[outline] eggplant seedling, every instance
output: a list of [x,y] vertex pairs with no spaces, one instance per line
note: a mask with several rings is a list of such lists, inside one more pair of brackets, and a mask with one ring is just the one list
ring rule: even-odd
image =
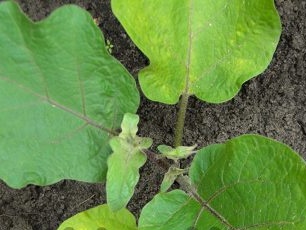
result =
[[[164,230],[287,229],[301,230],[306,229],[306,182],[306,165],[304,160],[288,146],[274,140],[259,135],[247,134],[231,139],[223,143],[206,146],[184,146],[182,141],[185,116],[189,97],[194,96],[203,101],[213,103],[221,103],[232,99],[240,89],[243,83],[263,72],[271,61],[281,34],[281,22],[272,0],[229,1],[225,0],[111,0],[113,12],[135,44],[150,59],[150,64],[139,72],[139,84],[145,96],[151,100],[168,104],[180,103],[173,146],[159,145],[158,152],[151,148],[152,142],[150,138],[137,136],[139,118],[136,114],[140,99],[135,79],[111,54],[113,46],[103,35],[88,12],[72,5],[60,7],[44,20],[35,23],[23,14],[16,3],[9,1],[0,2],[0,178],[10,187],[18,189],[30,184],[44,186],[66,179],[70,179],[94,183],[106,182],[107,203],[80,213],[63,222],[58,229],[63,230],[105,229],[110,230]],[[153,162],[164,162],[160,166],[167,170],[159,193],[143,208],[138,221],[126,207],[132,196],[140,176],[139,170],[149,158]],[[181,167],[180,160],[190,157],[191,163],[186,169]],[[179,189],[171,189],[175,180],[179,185]]]

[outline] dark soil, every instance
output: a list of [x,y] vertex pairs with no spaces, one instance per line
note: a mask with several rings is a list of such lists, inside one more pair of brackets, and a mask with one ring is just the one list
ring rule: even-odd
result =
[[[278,140],[287,144],[306,158],[306,16],[306,0],[276,0],[276,4],[282,18],[283,31],[277,51],[271,64],[266,72],[245,84],[239,94],[229,102],[217,105],[205,103],[194,98],[190,99],[186,122],[184,144],[191,145],[206,146],[213,143],[222,142],[230,138],[247,133],[258,133]],[[30,186],[20,190],[13,190],[0,181],[0,230],[55,230],[63,220],[81,211],[105,202],[104,186],[100,184],[90,184],[72,181],[63,181],[51,186],[44,187]],[[71,3],[77,4],[87,10],[99,21],[101,30],[114,46],[113,55],[123,63],[129,71],[136,76],[138,70],[145,66],[148,62],[142,53],[135,47],[111,12],[110,5],[110,0],[64,0],[47,1],[37,0],[19,0],[22,8],[32,19],[39,20],[45,17],[54,9],[64,4]],[[138,113],[141,119],[140,130],[140,136],[148,136],[154,139],[155,146],[162,143],[171,145],[173,137],[174,123],[176,116],[177,106],[171,106],[153,102],[143,98]],[[141,209],[157,192],[163,175],[159,168],[149,162],[141,169],[142,176],[133,198],[128,207],[137,217]]]

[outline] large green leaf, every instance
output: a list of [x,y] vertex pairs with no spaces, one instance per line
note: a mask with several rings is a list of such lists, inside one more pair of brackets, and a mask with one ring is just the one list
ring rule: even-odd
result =
[[[304,160],[296,153],[285,145],[270,139],[256,135],[245,135],[233,139],[223,144],[212,145],[202,149],[198,152],[192,163],[189,174],[192,182],[193,191],[191,197],[183,192],[172,192],[158,195],[144,208],[139,221],[139,228],[147,230],[175,229],[184,230],[187,225],[200,230],[212,229],[217,230],[224,229],[239,229],[302,230],[306,229],[306,166]],[[188,209],[188,218],[182,218]],[[154,215],[156,220],[148,218]],[[179,222],[179,217],[184,221]],[[185,223],[182,228],[181,223]]]
[[59,226],[58,230],[137,230],[136,221],[134,217],[127,209],[123,209],[116,213],[112,212],[108,206],[104,204],[77,214],[64,222]]
[[190,228],[193,224],[201,207],[196,201],[181,190],[175,190],[168,193],[161,193],[157,195],[143,208],[139,221],[139,230],[186,230]]
[[149,99],[166,103],[173,104],[177,102],[181,94],[195,95],[202,100],[215,103],[219,103],[229,100],[237,93],[244,82],[259,74],[268,66],[274,52],[280,36],[281,27],[279,17],[272,0],[166,0],[112,0],[112,9],[132,39],[150,60],[150,65],[139,73],[139,79],[143,92]]
[[122,126],[122,131],[119,136],[111,139],[110,143],[113,153],[108,160],[108,166],[106,186],[107,198],[107,202],[112,211],[117,211],[125,207],[134,193],[134,189],[139,179],[139,168],[145,164],[147,158],[143,150],[149,148],[152,144],[152,140],[149,138],[142,138],[137,136],[137,125],[139,121],[139,116],[132,114],[126,114],[123,119]]
[[9,2],[0,3],[0,154],[0,178],[12,187],[19,188],[28,184],[47,185],[65,178],[93,182],[99,182],[105,180],[106,170],[106,160],[111,151],[108,142],[115,129],[119,128],[124,113],[128,112],[135,113],[139,103],[139,97],[134,80],[119,62],[109,55],[105,47],[103,35],[87,12],[75,6],[65,6],[57,10],[46,19],[37,23],[33,23],[23,14],[15,3]]

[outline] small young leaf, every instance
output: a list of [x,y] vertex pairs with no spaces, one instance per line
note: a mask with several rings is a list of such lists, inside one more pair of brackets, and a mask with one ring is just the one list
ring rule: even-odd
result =
[[244,82],[259,74],[267,67],[271,60],[279,39],[281,31],[281,25],[279,17],[274,5],[274,0],[180,0],[112,0],[112,10],[134,42],[150,60],[150,65],[139,72],[139,83],[144,93],[149,99],[165,103],[174,104],[178,102],[180,96],[184,93],[195,96],[204,101],[216,103],[227,101],[235,96]]
[[191,146],[179,146],[175,148],[165,145],[160,145],[159,144],[158,149],[162,154],[161,155],[169,159],[171,159],[175,161],[177,161],[180,159],[185,159],[191,155],[192,154],[196,152],[194,149],[198,146],[197,145]]
[[76,6],[65,6],[58,9],[46,19],[40,22],[34,23],[27,18],[16,4],[11,1],[0,2],[0,142],[0,176],[10,187],[21,188],[28,184],[45,185],[53,183],[63,179],[72,179],[90,182],[101,182],[105,180],[107,167],[106,160],[111,151],[108,143],[111,136],[120,125],[124,113],[129,112],[133,113],[138,109],[139,97],[134,79],[117,60],[110,56],[106,50],[103,36],[100,30],[95,24],[90,14]]
[[186,173],[187,170],[174,167],[175,166],[171,166],[167,172],[164,176],[162,183],[160,187],[160,191],[162,192],[166,192],[171,186],[179,175],[183,175],[181,174]]
[[137,230],[136,222],[135,218],[127,209],[123,209],[115,213],[111,211],[108,205],[104,204],[77,214],[62,223],[58,229],[59,230],[101,230]]
[[139,119],[137,115],[131,114],[125,114],[121,127],[122,127],[122,131],[119,136],[111,139],[110,143],[113,153],[108,160],[108,167],[106,187],[107,197],[107,202],[112,211],[117,211],[125,207],[132,196],[134,192],[134,189],[139,179],[139,168],[143,166],[146,161],[146,155],[141,151],[148,148],[152,145],[152,140],[149,138],[141,138],[136,136],[137,130],[137,126]]
[[[271,139],[256,135],[245,135],[233,139],[223,144],[212,145],[199,150],[192,163],[189,174],[193,188],[192,198],[180,191],[158,194],[151,202],[146,205],[141,214],[139,224],[140,230],[147,230],[186,229],[190,228],[199,229],[267,229],[276,230],[280,229],[291,230],[306,230],[306,181],[306,163],[300,156],[287,146]],[[184,218],[188,212],[188,218]]]

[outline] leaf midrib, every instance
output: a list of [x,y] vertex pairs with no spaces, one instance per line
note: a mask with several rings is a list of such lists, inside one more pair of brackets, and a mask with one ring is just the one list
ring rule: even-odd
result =
[[[46,95],[41,95],[28,88],[14,80],[12,80],[7,77],[0,76],[0,80],[2,80],[13,84],[25,92],[26,92],[35,96],[48,103],[52,106],[54,106],[68,113],[69,113],[83,121],[87,124],[91,125],[91,126],[108,133],[113,136],[117,135],[117,133],[111,129],[107,128],[91,119],[86,115],[85,102],[83,83],[80,78],[79,69],[78,67],[77,71],[77,75],[81,93],[82,109],[83,114],[81,114],[65,106],[50,98],[47,85],[46,80],[39,67],[33,55],[28,48],[28,46],[26,42],[25,41],[24,36],[18,24],[13,17],[12,14],[8,13],[16,27],[19,33],[22,40],[24,46],[29,53],[29,55],[32,59],[33,63],[41,74],[41,79],[44,84],[44,90]],[[29,22],[29,21],[26,17],[26,21]],[[78,62],[78,58],[76,58],[77,63]],[[34,23],[30,21],[31,25],[32,24]],[[32,26],[31,29],[33,29]]]
[[186,62],[186,68],[185,85],[184,94],[187,95],[189,95],[189,91],[190,85],[189,87],[190,81],[190,75],[191,57],[193,40],[192,23],[193,5],[193,0],[191,0],[189,1],[188,14],[188,44]]
[[19,88],[26,93],[30,94],[40,99],[41,100],[46,102],[52,106],[54,106],[65,112],[69,113],[83,121],[87,124],[91,125],[91,126],[108,133],[114,136],[118,134],[116,132],[112,130],[107,128],[93,120],[87,116],[79,113],[61,104],[47,96],[41,95],[35,92],[29,88],[13,80],[6,77],[0,76],[0,80],[10,83],[14,85]]
[[273,221],[269,222],[257,223],[252,225],[239,227],[236,227],[230,223],[227,219],[216,210],[212,207],[197,194],[192,194],[192,195],[196,201],[200,204],[202,208],[198,211],[198,214],[193,226],[194,227],[196,227],[198,221],[203,211],[206,210],[217,219],[224,225],[228,227],[231,230],[244,230],[249,229],[266,226],[278,226],[291,225],[297,223],[293,221],[290,221],[292,222],[285,220]]

